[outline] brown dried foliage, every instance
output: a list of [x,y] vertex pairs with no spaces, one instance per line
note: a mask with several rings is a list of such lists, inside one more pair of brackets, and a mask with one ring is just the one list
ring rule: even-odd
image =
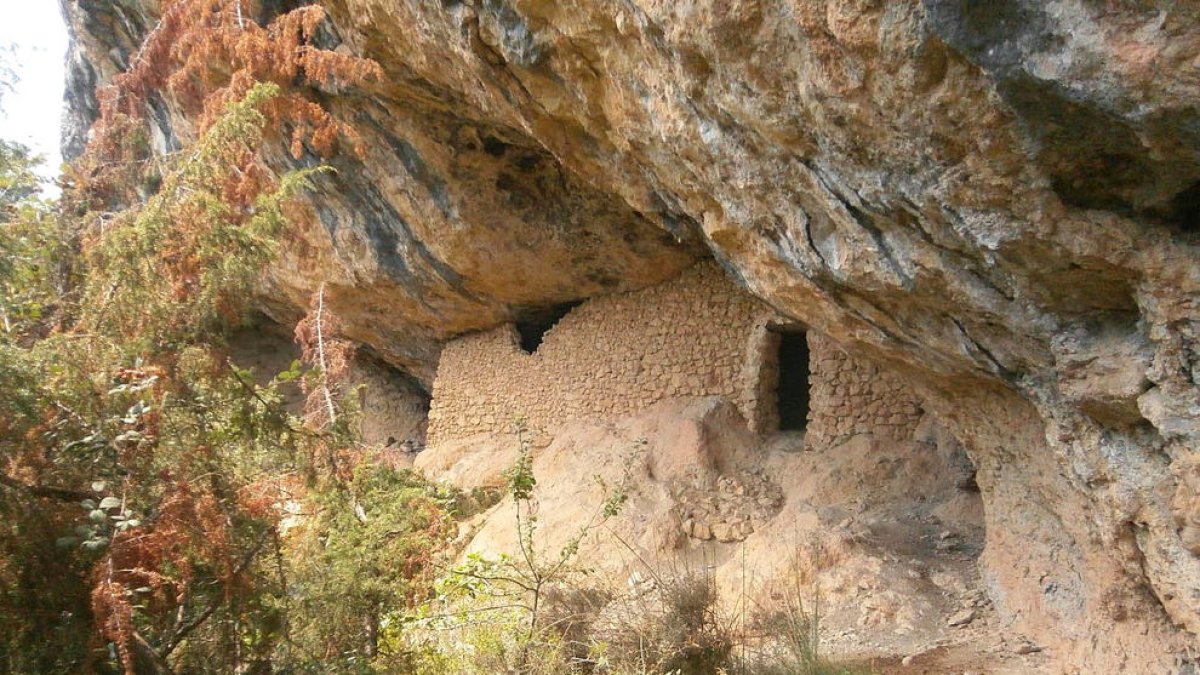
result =
[[[157,96],[170,103],[174,112],[195,121],[194,137],[207,130],[230,104],[242,100],[258,82],[275,83],[283,92],[261,106],[271,133],[299,159],[307,147],[324,158],[340,151],[361,152],[359,135],[310,98],[313,91],[334,91],[380,77],[381,71],[373,61],[316,48],[311,44],[326,16],[320,7],[308,6],[283,14],[264,26],[251,20],[248,0],[164,0],[162,17],[132,61],[132,66],[97,93],[101,109],[88,146],[69,174],[73,186],[64,199],[67,209],[79,213],[118,210],[147,199],[144,191],[160,173],[149,145],[145,114]],[[235,546],[233,518],[247,516],[273,523],[279,494],[240,490],[222,500],[215,486],[182,478],[204,464],[212,448],[196,447],[176,475],[159,476],[164,488],[150,523],[116,533],[91,575],[91,606],[101,635],[116,644],[125,671],[133,673],[136,645],[135,604],[141,617],[163,620],[204,592],[222,597],[242,591],[245,545]],[[187,303],[207,261],[197,257],[204,204],[185,200],[173,215],[172,239],[158,254],[162,274],[176,302]],[[219,186],[220,197],[234,219],[248,218],[258,197],[272,190],[278,179],[248,145],[219,159],[229,168]],[[353,351],[348,342],[316,338],[317,333],[336,334],[336,320],[318,313],[305,326],[314,329],[305,357],[323,368],[323,399],[346,374]],[[118,447],[122,465],[148,467],[153,441]],[[136,430],[151,441],[159,435],[157,412],[143,416]],[[312,424],[321,427],[334,422],[333,404],[313,410]],[[163,372],[152,398],[160,401],[173,378]],[[178,626],[156,626],[160,648]],[[118,373],[117,381],[144,379],[148,372]],[[101,218],[108,232],[129,217]]]
[[218,581],[221,592],[228,596],[236,593],[240,587],[238,563],[231,536],[229,517],[211,490],[178,480],[169,482],[153,527],[131,529],[114,535],[108,554],[94,567],[91,599],[92,609],[102,635],[116,645],[127,674],[134,672],[133,646],[135,629],[133,620],[134,604],[144,605],[147,615],[165,615],[169,609],[179,607],[195,590],[193,582],[197,579],[196,560],[203,560],[208,569],[206,576]]
[[[262,27],[249,17],[250,0],[167,0],[159,23],[132,60],[132,67],[97,92],[101,112],[85,154],[75,171],[78,182],[88,183],[95,198],[131,200],[128,191],[150,161],[142,131],[143,116],[153,95],[162,94],[197,122],[197,131],[202,133],[230,103],[241,100],[257,82],[277,83],[284,92],[263,109],[275,129],[288,129],[290,150],[297,159],[303,155],[305,143],[323,158],[345,149],[361,154],[361,140],[357,133],[304,94],[309,90],[334,91],[382,77],[382,71],[374,61],[311,46],[326,15],[319,6],[306,6],[284,14]],[[227,190],[233,203],[248,203],[244,198],[261,193],[270,175],[254,165],[254,157],[246,157],[231,175],[236,177]]]

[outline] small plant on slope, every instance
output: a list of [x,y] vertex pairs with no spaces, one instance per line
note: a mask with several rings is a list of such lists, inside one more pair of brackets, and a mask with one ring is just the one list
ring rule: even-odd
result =
[[492,672],[498,667],[524,673],[561,672],[566,653],[557,621],[547,621],[546,602],[589,571],[576,565],[582,543],[592,534],[620,512],[627,498],[624,481],[614,487],[595,477],[607,495],[590,516],[556,552],[548,553],[537,544],[538,521],[537,480],[534,474],[532,453],[523,423],[518,423],[517,435],[520,448],[518,459],[506,473],[508,496],[512,499],[517,550],[516,555],[485,556],[473,552],[438,581],[438,599],[426,606],[418,616],[402,624],[402,629],[451,630],[471,643],[457,641],[453,648],[437,657],[446,660],[462,672]]

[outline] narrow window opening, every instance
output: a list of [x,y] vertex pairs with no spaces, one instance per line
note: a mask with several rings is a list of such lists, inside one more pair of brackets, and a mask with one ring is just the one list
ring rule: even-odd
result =
[[546,333],[574,308],[582,302],[576,301],[539,309],[527,312],[521,318],[516,321],[515,326],[519,336],[519,344],[522,350],[529,354],[535,353],[541,344]]
[[1200,183],[1199,181],[1177,195],[1173,200],[1172,207],[1176,221],[1184,232],[1200,232]]
[[809,411],[810,385],[809,381],[810,367],[810,357],[806,332],[779,332],[778,377],[777,399],[780,431],[803,431],[807,426]]

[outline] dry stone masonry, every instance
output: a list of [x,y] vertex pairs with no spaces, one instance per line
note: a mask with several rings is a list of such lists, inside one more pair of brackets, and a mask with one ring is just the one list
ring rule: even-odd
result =
[[[337,49],[376,60],[386,75],[366,88],[325,87],[311,94],[362,138],[365,156],[338,156],[304,196],[320,221],[282,247],[263,298],[264,311],[284,325],[297,320],[321,284],[352,338],[431,387],[443,342],[449,339],[434,437],[502,427],[517,413],[549,423],[576,415],[611,416],[659,397],[711,389],[732,395],[759,431],[773,426],[769,380],[749,381],[726,344],[698,347],[701,336],[735,334],[723,317],[683,340],[635,323],[603,324],[622,296],[577,308],[533,358],[509,351],[508,335],[452,340],[469,331],[494,329],[530,308],[668,282],[709,251],[775,309],[898,373],[922,395],[922,402],[970,451],[987,520],[988,542],[979,564],[1005,628],[1037,636],[1061,672],[1195,672],[1200,621],[1200,310],[1200,77],[1200,3],[1057,0],[804,0],[696,0],[692,2],[317,0],[331,18],[321,33]],[[77,153],[98,110],[93,88],[124,69],[162,12],[163,0],[62,1],[75,37],[69,76],[68,156]],[[167,100],[153,111],[158,139],[195,127]],[[672,351],[731,357],[733,365],[664,367]],[[635,318],[679,320],[674,308],[648,305]],[[814,391],[809,437],[821,435],[820,391]],[[266,162],[277,172],[296,167],[282,146]],[[263,21],[295,3],[254,2]],[[591,351],[554,347],[559,330]],[[700,371],[725,378],[692,386],[687,379]],[[497,376],[502,361],[520,365],[519,376]],[[644,358],[662,373],[639,371]]]
[[839,348],[827,337],[811,331],[808,335],[811,355],[811,398],[810,421],[806,431],[806,443],[811,447],[824,447],[837,444],[852,436],[868,433],[897,441],[911,439],[922,416],[922,408],[916,395],[898,378],[868,361],[851,357]]
[[[731,283],[716,264],[699,264],[678,279],[646,289],[593,299],[572,310],[547,332],[534,354],[521,349],[513,325],[465,336],[446,344],[439,363],[429,418],[429,444],[476,435],[509,432],[520,419],[535,433],[548,432],[568,421],[578,419],[607,420],[635,413],[661,400],[674,397],[723,396],[734,402],[755,431],[768,434],[778,429],[778,329],[799,329]],[[913,394],[875,365],[848,357],[830,340],[808,332],[813,368],[814,383],[809,414],[810,447],[820,447],[859,433],[876,433],[888,438],[908,438],[921,413]]]
[[374,359],[360,357],[355,361],[346,389],[358,393],[358,404],[361,415],[360,433],[365,444],[372,447],[393,448],[414,451],[423,447],[428,406],[428,399],[417,383]]
[[713,540],[724,543],[741,541],[778,513],[784,502],[784,496],[779,485],[771,481],[762,469],[719,478],[716,485],[689,485],[679,489],[675,495],[677,514],[683,533],[692,538],[704,541]]

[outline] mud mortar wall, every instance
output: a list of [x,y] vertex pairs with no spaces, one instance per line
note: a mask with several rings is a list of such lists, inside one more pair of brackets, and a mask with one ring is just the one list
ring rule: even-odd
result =
[[[546,333],[539,348],[532,355],[522,350],[512,325],[466,336],[445,345],[434,384],[428,435],[429,444],[481,434],[510,432],[516,420],[523,417],[531,431],[549,431],[572,419],[617,419],[670,397],[723,396],[734,402],[755,431],[769,434],[777,429],[776,396],[778,339],[771,328],[785,321],[768,307],[737,288],[715,264],[699,264],[678,279],[643,290],[593,299],[574,309]],[[907,438],[920,416],[915,397],[877,366],[851,359],[830,340],[809,331],[813,373],[808,445],[816,447],[859,433],[875,432],[890,438]]]

